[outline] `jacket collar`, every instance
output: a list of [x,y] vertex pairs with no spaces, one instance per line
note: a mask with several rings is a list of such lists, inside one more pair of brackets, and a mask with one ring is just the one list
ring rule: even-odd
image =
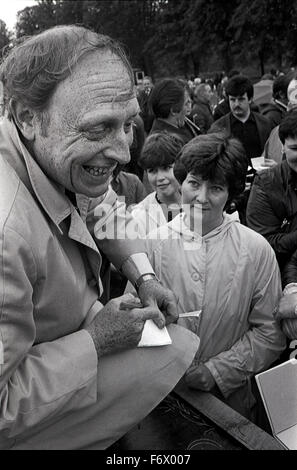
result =
[[171,230],[177,233],[183,238],[188,241],[198,242],[210,240],[215,238],[219,234],[223,234],[228,230],[230,225],[238,222],[233,219],[226,213],[223,214],[223,220],[222,224],[221,224],[206,235],[202,236],[197,232],[192,231],[185,222],[186,214],[183,212],[175,217],[168,225]]
[[21,140],[17,129],[14,123],[4,118],[0,126],[0,153],[15,170],[29,191],[36,196],[39,202],[47,214],[57,227],[66,218],[71,214],[73,208],[70,202],[64,193],[64,189],[46,176],[31,155]]

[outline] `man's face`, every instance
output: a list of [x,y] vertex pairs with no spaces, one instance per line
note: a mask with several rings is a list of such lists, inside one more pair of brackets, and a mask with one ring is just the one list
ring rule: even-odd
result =
[[230,108],[232,113],[236,118],[243,119],[247,117],[249,113],[251,100],[250,101],[246,93],[242,94],[244,95],[239,96],[235,96],[229,95],[229,100]]
[[146,91],[150,91],[150,90],[152,86],[151,81],[148,79],[144,79],[143,82],[143,89]]
[[295,138],[291,138],[289,137],[285,139],[284,148],[284,150],[289,167],[295,172],[297,173],[297,137]]
[[204,93],[204,97],[206,102],[209,103],[210,103],[210,102],[212,95],[212,91],[210,85],[206,85],[208,86],[205,86]]
[[120,58],[107,51],[96,51],[85,56],[75,67],[72,74],[57,86],[47,109],[49,121],[43,133],[39,120],[35,119],[35,137],[32,148],[36,160],[47,176],[67,189],[76,193],[84,194],[90,197],[96,197],[106,192],[113,171],[118,163],[123,164],[127,163],[130,159],[129,147],[132,142],[132,122],[138,111],[138,103],[133,91],[131,81],[128,73]]

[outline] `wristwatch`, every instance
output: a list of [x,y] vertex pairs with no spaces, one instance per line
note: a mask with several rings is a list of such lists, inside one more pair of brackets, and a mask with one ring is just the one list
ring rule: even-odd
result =
[[147,273],[140,276],[135,282],[135,287],[137,291],[137,293],[140,287],[144,282],[152,279],[158,281],[157,276],[155,274],[151,273]]

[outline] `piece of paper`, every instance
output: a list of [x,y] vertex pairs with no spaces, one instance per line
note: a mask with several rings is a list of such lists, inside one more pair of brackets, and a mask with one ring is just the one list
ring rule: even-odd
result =
[[172,341],[166,327],[159,329],[153,321],[154,320],[148,319],[145,323],[140,342],[139,341],[138,347],[143,347],[160,346],[172,344]]
[[296,440],[297,432],[297,397],[296,393],[297,387],[297,360],[293,358],[255,376],[258,387],[269,419],[273,434],[277,437],[290,449],[297,449],[297,444]]

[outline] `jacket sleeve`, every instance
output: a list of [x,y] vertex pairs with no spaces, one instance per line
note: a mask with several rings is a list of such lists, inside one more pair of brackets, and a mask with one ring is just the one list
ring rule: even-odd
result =
[[297,231],[292,231],[289,233],[281,233],[281,227],[283,222],[274,211],[264,186],[259,175],[257,175],[253,183],[247,206],[246,217],[248,226],[266,238],[274,250],[277,256],[282,255],[289,255],[297,249]]
[[200,113],[198,112],[193,114],[193,120],[194,124],[198,126],[200,129],[202,134],[205,134],[207,131],[207,124],[205,116],[200,111]]
[[100,250],[102,250],[104,253],[117,269],[120,269],[125,260],[134,253],[146,253],[145,245],[139,234],[137,224],[130,211],[126,210],[126,206],[124,202],[118,200],[114,191],[110,189],[107,194],[104,200],[97,205],[95,200],[90,204],[87,220],[87,224],[88,228]]
[[214,122],[211,126],[207,133],[210,134],[212,133],[223,132],[225,131],[225,128],[221,125],[220,120],[216,120],[218,121],[214,121]]
[[36,261],[29,245],[22,237],[13,230],[6,228],[1,240],[0,275],[0,397],[0,446],[6,440],[22,433],[33,426],[76,409],[82,408],[95,402],[97,398],[97,357],[93,342],[90,336],[84,329],[60,338],[35,344],[36,338],[36,326],[34,316],[34,284],[38,282]]
[[[245,334],[229,349],[209,359],[205,364],[209,369],[222,393],[226,397],[240,387],[246,384],[250,377],[261,371],[265,370],[279,357],[281,352],[286,347],[286,340],[273,316],[273,311],[277,307],[281,294],[280,274],[275,256],[270,247],[266,244],[259,246],[253,246],[254,252],[252,255],[254,266],[254,285],[249,288],[254,289],[248,319],[248,328]],[[238,293],[238,295],[243,295],[243,293]]]
[[288,284],[293,283],[297,283],[297,249],[293,254],[289,261],[285,266],[283,270],[282,278],[283,280],[283,285],[285,286]]

